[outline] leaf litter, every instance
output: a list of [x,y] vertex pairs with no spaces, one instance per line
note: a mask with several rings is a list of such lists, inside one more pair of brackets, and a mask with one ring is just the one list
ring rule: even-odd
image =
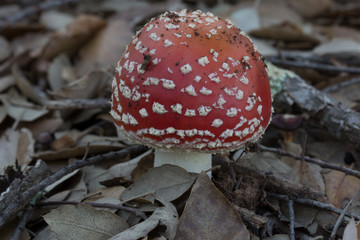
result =
[[[358,5],[326,0],[315,3],[311,1],[264,1],[234,4],[229,1],[214,3],[207,1],[194,3],[191,7],[188,1],[163,2],[155,3],[148,1],[117,1],[107,0],[98,5],[91,1],[47,10],[39,10],[39,14],[30,18],[22,16],[20,22],[10,22],[4,27],[0,21],[0,197],[1,209],[7,205],[14,196],[39,183],[46,174],[36,180],[36,170],[40,163],[49,166],[52,175],[72,163],[90,156],[96,156],[126,148],[128,144],[119,140],[108,109],[94,108],[47,109],[47,101],[76,99],[93,100],[110,98],[114,68],[134,33],[150,18],[166,9],[188,8],[193,7],[215,12],[219,16],[231,19],[251,36],[267,59],[278,58],[295,62],[359,68],[360,60],[357,53],[360,40]],[[58,181],[41,193],[40,202],[57,202],[62,205],[69,201],[79,202],[77,206],[61,206],[55,209],[35,207],[33,219],[29,220],[22,234],[28,238],[30,232],[35,235],[34,239],[51,239],[56,235],[58,239],[93,239],[97,236],[101,239],[190,239],[200,238],[205,239],[231,239],[272,239],[290,239],[288,225],[292,221],[287,202],[291,198],[309,201],[316,200],[342,210],[359,189],[359,179],[337,170],[331,170],[303,161],[296,161],[291,157],[269,152],[244,153],[238,161],[232,154],[214,157],[214,163],[222,166],[213,170],[213,184],[206,174],[191,174],[178,167],[169,165],[153,168],[153,153],[149,150],[141,155],[130,154],[77,170]],[[261,144],[282,148],[297,155],[305,154],[339,166],[359,170],[360,158],[359,149],[354,143],[336,138],[298,108],[286,109],[274,101],[276,114],[301,114],[305,123],[289,131],[270,126]],[[332,88],[331,95],[351,109],[358,112],[360,108],[356,75],[289,66],[289,69],[319,89]],[[301,203],[293,203],[296,234],[307,237],[329,237],[338,216],[325,208],[317,208]],[[355,214],[355,220],[346,217],[336,236],[345,240],[359,237],[359,198],[349,208],[349,214]],[[0,11],[4,19],[25,9],[26,3],[15,3],[8,5],[0,3]],[[98,210],[81,202],[120,205],[128,209]],[[12,192],[19,182],[28,186]],[[20,220],[16,218],[11,224],[14,232]],[[305,143],[300,139],[305,129],[307,136]],[[147,219],[141,218],[136,210],[146,214]],[[349,82],[347,87],[340,87],[343,82]]]
[[242,221],[240,216],[236,209],[231,204],[221,193],[210,180],[207,174],[203,172],[199,176],[193,187],[183,213],[179,220],[179,224],[175,240],[180,240],[191,239],[195,237],[201,239],[236,239],[243,239],[245,240],[250,239],[250,235]]
[[127,223],[121,218],[114,214],[104,210],[97,210],[86,205],[79,205],[75,206],[63,206],[50,212],[44,216],[45,221],[49,224],[50,229],[56,233],[58,239],[95,239],[106,239],[112,237],[117,233],[123,231],[129,227]]

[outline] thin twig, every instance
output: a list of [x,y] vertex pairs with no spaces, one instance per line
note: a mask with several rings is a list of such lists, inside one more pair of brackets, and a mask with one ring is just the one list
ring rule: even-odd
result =
[[46,108],[50,110],[62,110],[81,109],[94,109],[98,108],[103,109],[110,109],[111,105],[108,99],[68,99],[64,100],[58,100],[48,101],[45,105]]
[[323,161],[319,159],[308,157],[310,156],[304,156],[303,158],[300,156],[283,150],[283,149],[268,147],[259,144],[259,150],[262,151],[272,152],[280,155],[287,156],[294,158],[296,160],[300,160],[304,159],[307,162],[313,163],[322,167],[339,171],[346,173],[347,175],[351,175],[360,178],[360,171],[353,170],[342,166],[340,166]]
[[40,191],[44,189],[44,188],[58,180],[62,177],[76,170],[85,166],[92,165],[96,163],[112,159],[121,159],[131,153],[136,152],[140,152],[145,151],[146,147],[138,145],[132,145],[125,149],[118,151],[108,153],[88,158],[83,160],[79,160],[63,168],[54,174],[48,177],[38,184],[32,187],[28,190],[24,192],[11,204],[1,213],[0,218],[0,228],[15,214],[19,211]]
[[5,19],[1,21],[0,22],[0,30],[7,26],[15,23],[25,18],[33,15],[38,14],[43,11],[54,8],[59,7],[63,5],[80,2],[80,0],[54,0],[52,1],[46,1],[39,4],[35,6],[30,6],[23,9],[17,13],[9,16]]
[[33,211],[32,209],[27,209],[29,210],[25,210],[22,214],[19,222],[17,227],[12,236],[10,240],[19,240],[25,228],[26,224],[31,217],[32,217]]
[[289,227],[289,236],[290,240],[295,240],[295,215],[293,205],[293,200],[289,199],[287,203],[288,203],[289,219],[290,222]]
[[86,204],[94,207],[101,208],[108,208],[122,210],[134,213],[136,216],[140,217],[145,220],[147,217],[144,213],[134,208],[125,206],[118,205],[107,203],[84,202],[69,201],[50,201],[46,202],[42,202],[36,205],[36,206],[41,207],[56,205],[69,205]]
[[[293,199],[293,201],[300,204],[307,205],[321,209],[327,210],[338,214],[341,214],[342,210],[337,208],[330,204],[320,202],[315,200],[309,199]],[[351,217],[357,220],[360,220],[360,216],[352,214],[353,213],[346,213],[346,216]]]
[[289,236],[290,240],[295,240],[295,215],[293,205],[293,200],[289,198],[289,196],[272,193],[269,193],[268,191],[267,195],[275,198],[280,199],[287,202],[289,215]]
[[294,67],[300,68],[304,68],[317,70],[333,72],[344,72],[354,74],[359,74],[360,72],[360,68],[354,67],[344,67],[318,63],[310,62],[301,62],[289,60],[285,60],[277,58],[272,57],[268,59],[271,63],[278,65]]
[[[292,197],[290,197],[293,202],[314,207],[321,209],[327,210],[338,214],[341,214],[343,210],[337,208],[329,204],[323,203],[315,200],[309,199],[304,199]],[[273,193],[271,192],[266,192],[267,196],[281,200],[286,201],[290,198],[289,197],[285,195]],[[356,220],[360,220],[360,216],[352,214],[353,213],[348,213],[345,213],[346,216],[354,218]]]
[[240,187],[240,185],[242,181],[243,177],[242,176],[238,176],[238,178],[236,180],[236,184],[234,189],[235,191],[239,189]]
[[336,222],[334,227],[332,231],[330,236],[330,240],[331,240],[335,239],[337,231],[339,227],[342,222],[345,215],[352,204],[353,201],[358,197],[360,193],[360,188],[357,192],[349,202],[345,208],[342,211]]
[[328,93],[337,91],[341,89],[349,86],[355,84],[360,83],[360,77],[355,77],[343,82],[329,86],[323,89],[322,88],[322,92],[324,92]]

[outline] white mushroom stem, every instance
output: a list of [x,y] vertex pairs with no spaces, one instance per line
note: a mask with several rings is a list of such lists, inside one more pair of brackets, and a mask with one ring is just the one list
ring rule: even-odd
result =
[[207,153],[189,152],[181,152],[177,151],[171,152],[167,152],[155,149],[154,167],[160,166],[166,164],[170,164],[179,166],[190,172],[200,173],[202,171],[207,171],[212,167],[211,154]]

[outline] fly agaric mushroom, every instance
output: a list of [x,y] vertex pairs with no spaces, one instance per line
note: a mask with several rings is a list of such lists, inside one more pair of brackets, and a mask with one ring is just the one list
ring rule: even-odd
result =
[[211,168],[211,153],[232,151],[244,147],[247,143],[257,141],[267,127],[271,117],[271,94],[268,76],[261,56],[249,38],[229,21],[217,17],[212,14],[199,11],[183,10],[179,12],[167,12],[150,21],[135,35],[118,64],[113,84],[112,105],[111,114],[118,129],[124,136],[135,142],[155,148],[154,166],[159,166],[167,163],[177,165],[191,172],[200,172]]

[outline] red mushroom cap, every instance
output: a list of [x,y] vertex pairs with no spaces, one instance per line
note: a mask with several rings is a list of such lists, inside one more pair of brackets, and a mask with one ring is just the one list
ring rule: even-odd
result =
[[117,126],[123,134],[132,140],[156,148],[174,150],[187,150],[207,152],[229,151],[243,147],[246,143],[258,140],[268,125],[271,117],[271,95],[269,81],[262,58],[251,41],[236,27],[229,21],[217,17],[210,13],[184,10],[179,12],[167,12],[152,20],[143,27],[133,38],[118,65],[113,83],[112,108],[111,113]]

